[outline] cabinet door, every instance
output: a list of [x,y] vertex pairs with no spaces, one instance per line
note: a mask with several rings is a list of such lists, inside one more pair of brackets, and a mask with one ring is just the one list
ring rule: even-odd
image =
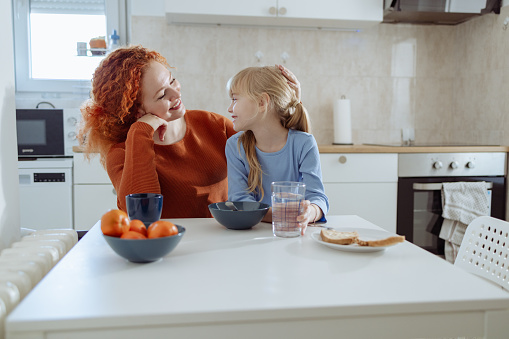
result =
[[170,23],[185,23],[218,24],[270,26],[305,27],[353,29],[365,28],[380,23],[383,19],[383,2],[379,0],[317,0],[313,1],[305,0],[220,0],[214,1],[192,0],[183,1],[177,0],[165,0],[166,19]]
[[197,1],[166,0],[165,6],[166,12],[166,18],[169,23],[193,23],[206,24],[259,25],[270,25],[272,20],[276,19],[277,7],[277,0],[261,0],[253,1],[231,0]]
[[[311,1],[307,0],[278,0],[279,17],[297,18],[318,19],[347,20],[357,21],[358,20],[371,20],[380,23],[383,19],[383,8],[382,1],[378,0],[357,0],[353,1],[347,0],[315,0]],[[285,13],[283,16],[281,13]]]
[[[325,192],[329,199],[330,205],[329,215],[357,215],[385,229],[390,232],[396,233],[397,201],[397,183],[324,183]],[[329,225],[333,227],[338,225]]]
[[117,196],[112,184],[105,184],[101,185],[74,185],[74,226],[76,230],[88,230],[98,222],[102,215],[107,211],[111,209],[117,209]]
[[74,158],[74,184],[110,184],[111,182],[107,173],[103,166],[100,163],[100,159],[98,155],[94,157],[89,161],[85,160],[84,155],[80,153],[75,153]]
[[387,154],[355,153],[336,154],[333,153],[329,154],[320,154],[320,158],[323,182],[328,183],[358,182],[362,183],[375,182],[392,182],[397,183],[398,179],[398,155],[394,153]]

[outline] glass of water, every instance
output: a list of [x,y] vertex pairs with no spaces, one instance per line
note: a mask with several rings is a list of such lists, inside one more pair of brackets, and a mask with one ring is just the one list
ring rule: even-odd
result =
[[296,237],[300,236],[301,232],[297,218],[302,211],[302,203],[305,198],[305,184],[301,182],[283,181],[279,182],[272,182],[271,186],[272,190],[271,200],[272,204],[272,217],[273,235],[280,237]]

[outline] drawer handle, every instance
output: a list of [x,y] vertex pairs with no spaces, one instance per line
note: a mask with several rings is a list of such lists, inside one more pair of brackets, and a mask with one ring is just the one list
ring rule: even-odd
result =
[[340,162],[338,163],[345,164],[347,161],[347,157],[345,156],[340,156],[338,160]]

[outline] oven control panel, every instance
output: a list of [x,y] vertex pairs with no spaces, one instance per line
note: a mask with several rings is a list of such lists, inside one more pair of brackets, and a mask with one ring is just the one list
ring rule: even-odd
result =
[[506,153],[502,152],[480,152],[476,153],[407,153],[399,154],[398,159],[398,177],[432,177],[453,176],[457,177],[462,176],[505,176],[507,172],[506,167]]

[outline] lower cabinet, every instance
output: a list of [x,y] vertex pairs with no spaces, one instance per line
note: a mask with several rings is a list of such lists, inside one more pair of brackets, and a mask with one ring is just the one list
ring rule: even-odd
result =
[[[320,154],[324,187],[329,200],[330,207],[329,215],[357,215],[391,232],[396,233],[397,203],[397,154],[378,154],[364,153],[328,154]],[[339,225],[329,225],[334,227]]]
[[74,228],[77,230],[89,230],[97,222],[106,211],[117,208],[117,196],[114,188],[105,170],[99,162],[99,156],[92,158],[90,162],[86,161],[81,153],[74,154]]

